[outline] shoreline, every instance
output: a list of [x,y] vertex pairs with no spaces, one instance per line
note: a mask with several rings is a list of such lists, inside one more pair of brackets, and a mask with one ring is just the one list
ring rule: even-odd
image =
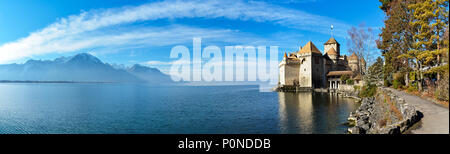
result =
[[349,125],[348,134],[396,134],[413,133],[414,129],[422,127],[422,120],[424,116],[422,109],[417,108],[417,106],[413,104],[409,104],[409,101],[406,101],[405,98],[393,92],[389,88],[385,88],[379,87],[377,93],[374,97],[362,98],[361,105],[356,111],[350,114],[348,120]]
[[119,83],[117,82],[108,82],[92,81],[37,81],[21,80],[0,80],[0,83]]

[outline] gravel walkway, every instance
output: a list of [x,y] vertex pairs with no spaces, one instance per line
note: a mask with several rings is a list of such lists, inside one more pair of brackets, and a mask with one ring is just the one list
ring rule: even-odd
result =
[[418,110],[422,112],[424,116],[421,120],[420,124],[417,128],[410,131],[411,133],[416,134],[449,134],[449,109],[438,105],[434,103],[416,96],[408,94],[404,92],[389,88],[393,92],[400,97],[404,98],[407,103],[415,106]]

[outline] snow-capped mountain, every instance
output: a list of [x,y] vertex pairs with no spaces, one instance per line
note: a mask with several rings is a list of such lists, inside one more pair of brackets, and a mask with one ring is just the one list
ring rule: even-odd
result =
[[69,57],[62,57],[51,60],[29,60],[23,64],[12,64],[0,65],[0,80],[41,81],[64,81],[87,82],[139,82],[160,81],[157,83],[170,83],[171,81],[169,76],[164,74],[157,69],[139,65],[135,65],[129,68],[122,69],[113,67],[112,65],[104,63],[96,57],[87,53],[82,53]]
[[159,70],[155,68],[152,68],[144,66],[137,64],[136,64],[129,68],[127,68],[127,70],[128,72],[136,76],[145,81],[157,84],[160,83],[168,83],[172,82],[170,76],[164,74]]

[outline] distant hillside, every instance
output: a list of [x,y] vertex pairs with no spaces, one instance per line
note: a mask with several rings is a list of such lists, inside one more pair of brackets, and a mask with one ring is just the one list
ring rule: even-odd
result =
[[70,57],[62,57],[51,60],[29,60],[23,64],[12,64],[0,65],[0,80],[25,81],[59,81],[82,82],[144,82],[158,84],[172,83],[170,76],[164,74],[157,69],[144,66],[137,64],[129,68],[123,67],[122,69],[103,62],[96,57],[87,53],[81,53]]

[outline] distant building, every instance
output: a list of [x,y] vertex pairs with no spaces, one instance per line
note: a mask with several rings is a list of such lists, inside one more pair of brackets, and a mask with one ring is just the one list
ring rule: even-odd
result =
[[344,82],[339,80],[342,75],[346,75],[357,83],[360,81],[364,72],[366,63],[364,58],[360,58],[354,53],[349,57],[340,54],[340,45],[332,36],[324,45],[325,55],[310,41],[303,47],[300,47],[298,51],[291,53],[285,53],[283,59],[279,65],[279,87],[295,87],[303,89],[328,88],[337,90],[338,86]]

